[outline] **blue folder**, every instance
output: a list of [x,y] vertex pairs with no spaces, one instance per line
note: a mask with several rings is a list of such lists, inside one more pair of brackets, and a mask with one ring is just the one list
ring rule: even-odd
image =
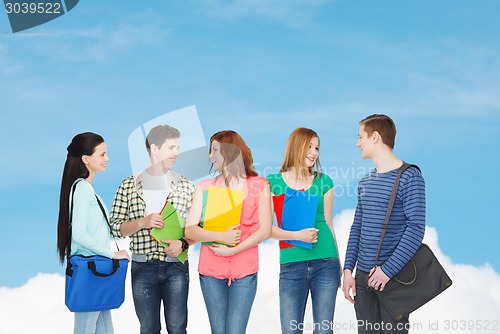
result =
[[[298,231],[307,228],[313,228],[315,224],[316,213],[318,205],[318,197],[307,192],[295,190],[288,187],[285,191],[285,195],[281,223],[281,228],[290,231]],[[312,244],[297,240],[287,240],[288,243],[307,249],[312,249]]]

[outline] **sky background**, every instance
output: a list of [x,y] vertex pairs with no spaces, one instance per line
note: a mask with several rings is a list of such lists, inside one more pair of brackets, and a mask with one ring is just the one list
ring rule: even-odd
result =
[[[435,229],[440,250],[458,267],[488,268],[497,279],[500,268],[498,237],[500,230],[497,199],[499,157],[497,140],[500,127],[500,2],[493,0],[472,1],[320,0],[200,0],[106,0],[102,1],[81,1],[72,11],[55,20],[22,33],[12,34],[5,11],[0,11],[0,97],[2,161],[0,168],[2,225],[0,291],[13,292],[39,273],[63,275],[63,267],[57,263],[56,234],[60,180],[68,143],[75,134],[86,131],[99,132],[106,140],[110,161],[106,172],[96,177],[93,186],[110,208],[117,187],[131,172],[127,138],[137,127],[168,112],[195,105],[206,141],[216,130],[229,129],[238,130],[252,150],[256,167],[264,176],[280,167],[288,134],[299,125],[315,129],[321,138],[321,163],[336,184],[334,216],[356,207],[356,183],[374,165],[362,160],[356,145],[359,120],[373,113],[386,113],[394,119],[398,130],[395,152],[398,157],[421,167],[427,186],[427,224]],[[498,279],[493,284],[499,305]]]

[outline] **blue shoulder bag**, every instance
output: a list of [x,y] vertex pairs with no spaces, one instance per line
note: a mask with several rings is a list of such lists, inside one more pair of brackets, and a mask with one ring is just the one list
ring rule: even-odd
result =
[[[76,255],[70,256],[71,252],[72,219],[73,207],[73,196],[78,182],[73,185],[71,207],[69,221],[69,239],[67,251],[67,263],[65,285],[65,304],[71,312],[90,312],[114,309],[120,307],[124,300],[125,290],[125,282],[128,265],[128,259],[111,259],[101,256],[88,256]],[[96,195],[97,201],[110,228],[111,229],[107,215],[100,201]]]

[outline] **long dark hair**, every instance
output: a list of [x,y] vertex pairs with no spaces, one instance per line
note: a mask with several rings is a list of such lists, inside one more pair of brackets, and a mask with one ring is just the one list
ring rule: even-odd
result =
[[95,147],[104,142],[103,136],[90,132],[85,132],[75,136],[67,148],[67,158],[64,167],[61,185],[58,224],[58,229],[57,248],[60,262],[63,263],[66,256],[70,256],[67,254],[67,247],[70,242],[68,233],[69,231],[69,198],[71,186],[77,178],[87,178],[89,175],[89,171],[81,159],[83,155],[91,155],[95,152]]

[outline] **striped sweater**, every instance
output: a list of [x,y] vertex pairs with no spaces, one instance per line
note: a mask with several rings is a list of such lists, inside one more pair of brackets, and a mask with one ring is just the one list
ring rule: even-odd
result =
[[[410,167],[402,174],[397,194],[385,236],[379,260],[383,272],[390,278],[397,274],[418,250],[425,232],[425,183],[420,171],[414,167]],[[375,169],[361,179],[358,186],[358,201],[353,224],[350,231],[344,268],[352,271],[356,265],[358,270],[369,272],[374,266],[383,224],[392,190],[399,168],[385,173],[377,173]]]

